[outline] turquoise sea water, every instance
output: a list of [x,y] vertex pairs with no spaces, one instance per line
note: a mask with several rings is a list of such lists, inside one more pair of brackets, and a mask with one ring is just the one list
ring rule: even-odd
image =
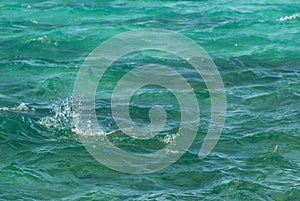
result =
[[[230,1],[223,0],[211,1],[78,1],[21,1],[17,3],[6,0],[0,2],[0,186],[0,200],[209,200],[300,200],[300,4],[298,0]],[[110,169],[95,160],[86,150],[75,131],[72,116],[72,99],[73,85],[78,71],[86,56],[102,42],[119,33],[140,28],[158,28],[171,30],[185,35],[195,41],[204,48],[214,61],[223,79],[227,97],[227,116],[223,133],[217,145],[211,154],[203,160],[198,159],[198,152],[208,128],[210,113],[210,99],[204,82],[181,60],[162,53],[152,52],[139,53],[128,55],[115,63],[100,83],[108,94],[117,80],[131,68],[154,62],[181,69],[182,73],[195,89],[201,110],[201,120],[198,134],[194,142],[181,159],[172,165],[155,173],[138,175],[124,174]],[[159,103],[166,107],[168,114],[167,124],[160,136],[164,137],[177,131],[179,126],[180,113],[177,102],[169,92],[161,89],[159,94],[151,93],[133,97],[131,108],[131,117],[137,123],[143,125],[149,123],[148,113],[151,103]],[[123,149],[131,151],[149,152],[160,149],[164,144],[158,140],[141,142],[129,138],[117,132],[109,139]],[[97,114],[99,122],[104,130],[111,131],[117,129],[110,114],[109,95],[105,94],[97,104]],[[272,152],[277,144],[279,148],[277,153]]]

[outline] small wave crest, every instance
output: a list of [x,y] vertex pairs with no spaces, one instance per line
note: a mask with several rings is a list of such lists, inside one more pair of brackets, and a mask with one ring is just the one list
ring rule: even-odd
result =
[[296,13],[290,16],[280,17],[282,18],[277,19],[277,21],[281,21],[281,22],[285,21],[294,20],[300,17],[300,13]]

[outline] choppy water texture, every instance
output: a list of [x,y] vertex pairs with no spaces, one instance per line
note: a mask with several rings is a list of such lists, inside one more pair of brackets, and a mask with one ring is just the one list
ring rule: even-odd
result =
[[[300,5],[298,0],[232,1],[221,0],[213,1],[80,1],[24,1],[17,3],[5,0],[0,2],[0,189],[0,199],[7,200],[149,200],[300,200],[300,133]],[[100,84],[109,91],[115,83],[129,68],[155,61],[166,65],[187,70],[182,72],[196,90],[201,110],[201,126],[193,144],[181,159],[167,168],[151,174],[139,175],[124,174],[109,169],[97,162],[85,149],[73,128],[71,98],[76,75],[84,59],[94,48],[107,39],[119,33],[139,28],[164,28],[181,33],[194,40],[204,48],[214,61],[223,79],[226,88],[228,113],[223,134],[213,152],[203,160],[198,160],[197,154],[207,130],[210,110],[209,95],[202,80],[188,68],[180,68],[187,63],[163,54],[149,53],[130,55],[115,63]],[[174,105],[166,110],[170,113],[167,124],[160,136],[160,140],[138,143],[117,132],[110,139],[123,149],[134,151],[148,151],[160,149],[167,137],[178,130],[178,103],[174,100]],[[131,117],[138,123],[149,123],[147,116],[149,102],[172,103],[172,95],[163,91],[166,97],[162,98],[152,94],[133,98]],[[109,95],[102,93],[97,110],[100,125],[109,132],[116,129],[109,111]],[[277,144],[279,148],[278,153],[272,152]]]

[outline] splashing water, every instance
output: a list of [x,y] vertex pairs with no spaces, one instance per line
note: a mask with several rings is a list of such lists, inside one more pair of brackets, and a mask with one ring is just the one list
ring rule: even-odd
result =
[[60,98],[59,102],[54,105],[52,110],[51,111],[52,115],[41,118],[38,122],[42,125],[43,125],[49,128],[51,127],[61,129],[69,129],[73,127],[74,126],[72,117],[71,98],[69,98],[62,100]]

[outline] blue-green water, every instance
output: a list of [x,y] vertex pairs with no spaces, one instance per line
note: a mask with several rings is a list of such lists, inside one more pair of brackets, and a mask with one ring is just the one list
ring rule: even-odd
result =
[[[210,1],[77,1],[24,1],[17,3],[6,0],[0,2],[0,189],[0,199],[7,200],[197,200],[300,200],[300,39],[300,4],[298,0],[242,1],[228,1],[224,0]],[[197,136],[193,144],[181,159],[167,168],[151,174],[138,175],[124,174],[109,169],[98,162],[86,151],[74,129],[71,100],[74,82],[79,69],[86,56],[102,42],[117,34],[140,28],[159,28],[171,30],[185,35],[200,44],[213,59],[222,77],[225,86],[227,98],[227,117],[223,133],[217,145],[211,154],[203,160],[199,160],[197,154],[207,131],[210,110],[209,95],[203,81],[188,68],[186,72],[182,72],[195,89],[201,110],[201,125]],[[130,55],[117,61],[101,84],[109,88],[128,68],[147,64],[154,61],[179,68],[185,65],[182,61],[163,54],[145,53]],[[164,91],[166,99],[153,95],[138,97],[132,101],[132,118],[139,123],[150,123],[147,115],[148,105],[158,100],[167,106],[171,103],[172,95]],[[140,143],[116,133],[111,139],[121,148],[133,151],[159,150],[163,145],[155,141]],[[98,106],[97,113],[100,125],[108,131],[116,129],[105,98]],[[161,135],[168,135],[178,130],[179,104],[174,100],[174,106],[167,109],[170,114],[166,127]],[[277,144],[279,148],[278,154],[272,151]]]

